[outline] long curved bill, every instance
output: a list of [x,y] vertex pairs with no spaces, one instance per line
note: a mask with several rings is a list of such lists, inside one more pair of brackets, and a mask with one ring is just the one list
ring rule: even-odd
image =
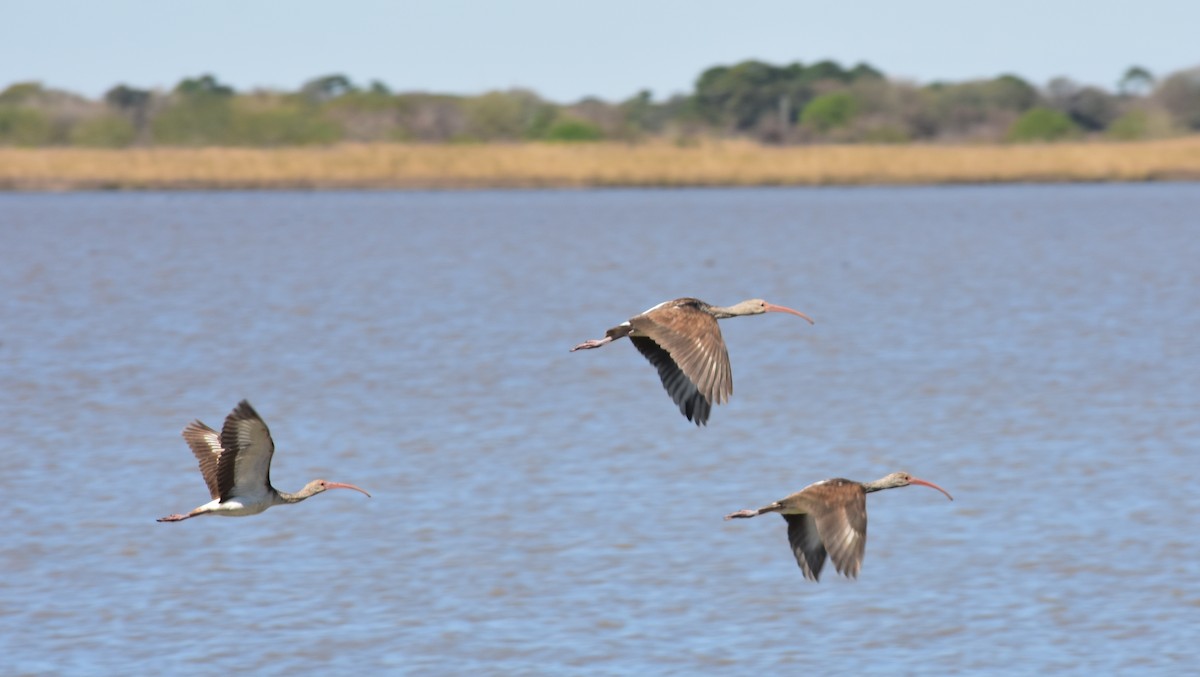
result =
[[806,320],[811,324],[815,324],[811,317],[799,311],[790,308],[769,303],[764,303],[765,312],[783,312],[792,314],[800,317]]
[[939,486],[931,482],[914,478],[910,478],[909,483],[912,484],[926,486],[937,490],[946,495],[948,499],[953,500],[952,496],[949,493]]
[[364,494],[370,499],[371,495],[360,487],[346,483],[330,482],[326,482],[326,489],[350,489],[358,491]]

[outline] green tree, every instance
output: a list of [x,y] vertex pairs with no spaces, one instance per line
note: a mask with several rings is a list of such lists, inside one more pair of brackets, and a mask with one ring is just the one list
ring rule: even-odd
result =
[[1118,140],[1132,140],[1156,138],[1164,138],[1178,133],[1178,129],[1174,125],[1170,115],[1166,111],[1151,105],[1140,105],[1129,110],[1111,123],[1105,131],[1107,137]]
[[1042,107],[1035,107],[1025,113],[1013,123],[1009,130],[1008,137],[1010,141],[1022,142],[1039,141],[1054,141],[1075,137],[1078,133],[1078,127],[1066,114],[1056,110]]
[[568,117],[558,119],[551,124],[545,134],[545,139],[550,141],[571,142],[578,142],[597,141],[603,138],[603,133],[597,125],[581,119]]
[[885,77],[883,73],[864,62],[860,62],[847,73],[849,81],[854,82],[865,79],[884,79]]
[[490,92],[463,102],[467,123],[466,136],[479,140],[512,140],[543,137],[557,113],[554,107],[544,102],[535,94],[526,90],[511,90]]
[[184,95],[209,95],[226,97],[234,95],[234,88],[221,84],[212,74],[205,74],[195,78],[186,78],[176,85],[174,92]]
[[51,142],[54,136],[53,126],[48,116],[40,111],[32,108],[8,105],[0,105],[0,145],[33,146],[45,145]]
[[0,94],[0,105],[13,105],[30,103],[37,99],[45,90],[40,82],[28,81],[30,82],[18,82],[8,86]]
[[185,78],[174,88],[169,105],[156,116],[151,124],[151,131],[154,142],[171,145],[193,145],[226,144],[231,143],[232,101],[235,91],[230,87],[219,83],[214,76],[206,74],[195,78]]
[[711,122],[737,130],[747,130],[753,127],[765,113],[774,111],[777,107],[781,87],[786,80],[785,73],[772,65],[758,61],[746,61],[730,67],[720,66],[708,69],[698,79],[694,94],[699,112]]
[[855,98],[848,92],[840,91],[824,94],[812,99],[802,111],[800,119],[801,123],[823,133],[849,124],[858,111],[858,104]]
[[224,144],[230,142],[230,129],[232,118],[232,105],[227,97],[200,96],[202,97],[187,97],[174,101],[156,116],[151,123],[151,131],[153,139],[156,143],[171,145],[193,145]]
[[823,80],[846,82],[851,80],[850,74],[836,62],[828,60],[817,62],[806,68],[801,68],[790,73],[790,79],[812,82]]
[[113,108],[121,111],[145,108],[151,100],[151,93],[147,90],[141,90],[120,84],[108,90],[104,95],[104,101]]
[[1039,99],[1036,89],[1016,76],[1007,75],[989,80],[979,80],[956,83],[935,82],[925,87],[921,99],[921,111],[909,119],[920,120],[920,135],[928,137],[959,137],[1001,139],[1018,115],[1037,103]]
[[1118,83],[1118,90],[1121,95],[1126,97],[1143,96],[1147,94],[1153,89],[1155,78],[1148,70],[1139,66],[1131,66],[1125,72]]
[[655,107],[652,100],[652,93],[648,90],[642,90],[633,96],[619,104],[619,108],[623,117],[624,127],[627,133],[635,137],[650,131],[657,131],[656,127],[658,122],[655,118]]
[[134,126],[127,118],[110,113],[83,121],[73,127],[70,132],[70,142],[75,145],[98,147],[125,147],[131,145],[135,139],[136,133]]
[[695,110],[702,119],[734,131],[747,131],[770,127],[776,135],[795,122],[797,115],[822,89],[828,89],[829,85],[848,85],[860,79],[881,79],[883,74],[864,63],[847,70],[834,61],[821,61],[806,67],[798,62],[782,66],[751,60],[731,66],[717,66],[704,71],[697,81],[692,98]]
[[1130,111],[1118,118],[1108,127],[1106,134],[1111,138],[1124,141],[1144,139],[1149,136],[1149,116],[1145,110],[1137,109]]
[[151,91],[134,88],[121,84],[108,90],[104,96],[104,100],[108,106],[126,117],[129,121],[134,131],[135,136],[143,132],[147,126],[150,108],[153,99]]
[[1076,124],[1086,130],[1095,131],[1104,129],[1116,119],[1119,114],[1117,100],[1110,94],[1098,88],[1089,86],[1081,88],[1069,98],[1066,112]]
[[333,143],[342,136],[339,127],[323,115],[319,109],[305,103],[297,97],[266,94],[259,95],[238,97],[232,104],[228,121],[229,127],[224,136],[224,142],[233,145],[262,146],[288,146]]
[[1036,88],[1018,76],[1012,75],[1002,75],[986,83],[986,101],[991,105],[1004,109],[1016,111],[1026,111],[1038,103],[1039,98]]
[[303,84],[300,94],[311,101],[319,103],[329,101],[359,90],[346,75],[338,74],[332,74],[312,79]]

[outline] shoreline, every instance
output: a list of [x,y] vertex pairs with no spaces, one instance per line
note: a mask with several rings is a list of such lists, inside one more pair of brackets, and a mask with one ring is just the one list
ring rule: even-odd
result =
[[0,148],[0,191],[60,192],[90,190],[325,190],[603,188],[658,188],[768,186],[949,185],[957,184],[1200,181],[1200,135],[1161,140],[1132,142],[1080,142],[1030,145],[973,144],[843,145],[772,147],[745,141],[704,141],[688,146],[659,141],[640,143],[424,145],[418,144],[342,144],[324,147],[250,148]]

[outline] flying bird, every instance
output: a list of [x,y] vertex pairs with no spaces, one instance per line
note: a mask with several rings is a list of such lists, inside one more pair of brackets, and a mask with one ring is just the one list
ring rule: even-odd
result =
[[274,450],[274,444],[266,424],[248,402],[243,399],[226,418],[220,434],[197,419],[187,425],[181,433],[196,458],[213,500],[185,514],[174,514],[156,520],[160,522],[176,522],[203,515],[244,516],[258,514],[275,505],[293,504],[330,489],[352,489],[370,496],[366,491],[354,485],[316,479],[296,493],[280,492],[271,485],[269,475],[270,465]]
[[812,324],[813,320],[802,312],[756,299],[747,300],[729,307],[714,306],[694,298],[685,297],[662,303],[608,330],[604,338],[588,340],[573,347],[571,351],[598,348],[612,341],[628,336],[635,346],[658,371],[664,388],[686,418],[702,426],[708,421],[712,405],[726,402],[732,393],[732,374],[727,350],[716,320],[772,312],[784,312],[799,316]]
[[867,523],[866,493],[911,485],[927,486],[940,491],[953,501],[949,493],[933,483],[915,478],[904,472],[896,472],[873,482],[862,483],[840,478],[821,480],[781,500],[756,510],[743,510],[729,514],[724,519],[749,518],[768,512],[779,512],[788,523],[788,538],[796,560],[806,579],[817,581],[828,554],[838,573],[854,579],[859,573],[864,555]]

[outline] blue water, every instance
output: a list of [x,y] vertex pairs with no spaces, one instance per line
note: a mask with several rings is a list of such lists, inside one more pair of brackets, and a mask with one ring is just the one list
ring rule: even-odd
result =
[[[0,649],[6,674],[208,674],[366,671],[426,674],[797,674],[804,670],[902,673],[1187,670],[1200,658],[1200,184],[914,188],[342,193],[0,194],[0,485],[8,520],[0,548]],[[723,322],[735,377],[735,396],[700,429],[683,420],[643,358],[626,341],[574,354],[568,348],[661,301],[685,295],[724,305],[755,296],[810,313],[817,325],[779,314]],[[207,490],[178,431],[194,417],[215,426],[244,397],[268,420],[277,446],[271,480],[288,492],[317,477],[359,484],[374,497],[339,490],[250,518],[154,522],[208,501]],[[805,581],[790,554],[780,518],[724,522],[726,512],[767,504],[824,477],[873,480],[898,469],[941,484],[956,500],[918,486],[870,495],[867,553],[859,580]]]

